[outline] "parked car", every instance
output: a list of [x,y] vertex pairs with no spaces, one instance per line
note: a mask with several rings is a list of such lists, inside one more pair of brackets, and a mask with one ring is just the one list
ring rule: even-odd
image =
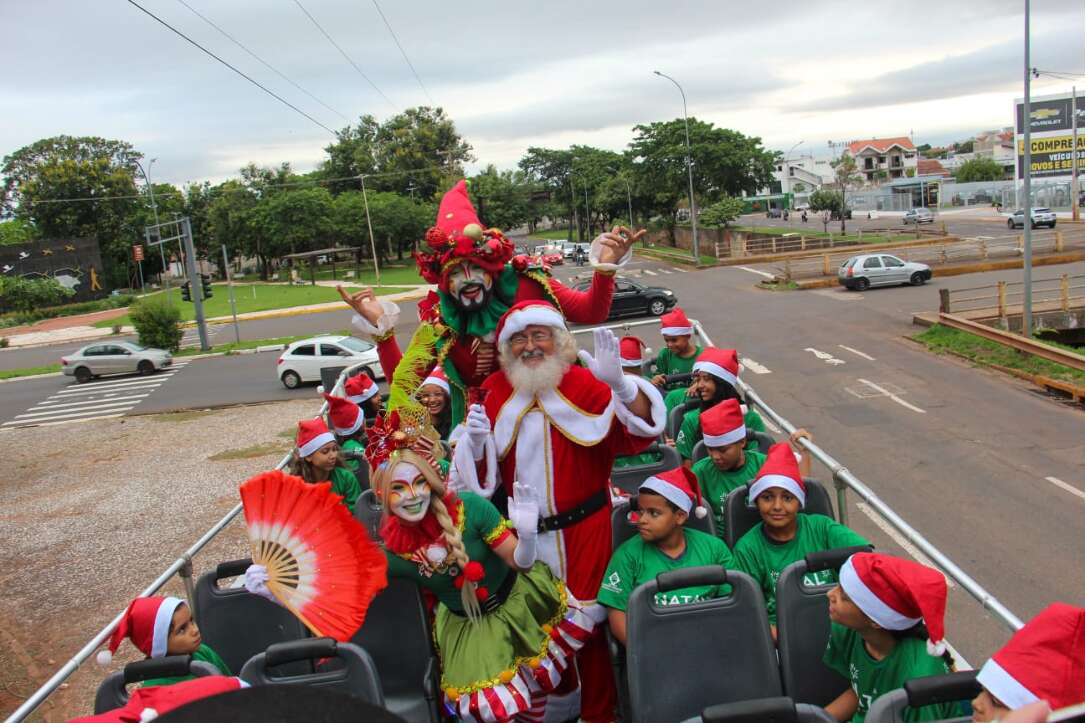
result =
[[[1056,225],[1056,214],[1048,208],[1042,207],[1031,209],[1031,227],[1034,228],[1045,225],[1053,229]],[[1017,228],[1023,228],[1024,224],[1024,211],[1018,208],[1007,221],[1008,227],[1012,229]]]
[[[661,287],[645,286],[621,276],[616,280],[614,294],[608,319],[614,319],[625,316],[661,315],[672,309],[678,302],[672,290]],[[575,288],[584,292],[590,288],[591,280],[580,282]]]
[[781,218],[783,211],[779,208],[774,207],[768,209],[766,213],[766,218]]
[[170,366],[172,362],[172,354],[166,350],[143,346],[130,342],[109,342],[92,344],[81,348],[73,354],[61,358],[62,370],[65,375],[74,376],[77,382],[84,383],[100,375],[136,373],[148,375]]
[[293,389],[306,382],[319,382],[321,378],[321,369],[326,367],[351,366],[361,363],[365,364],[362,370],[375,380],[383,378],[384,374],[380,364],[375,345],[351,336],[318,336],[291,343],[278,358],[276,372],[279,379],[287,389]]
[[903,217],[903,223],[906,224],[912,223],[917,225],[923,223],[934,223],[934,214],[930,209],[923,207],[918,208],[914,208],[906,212]]
[[873,286],[908,284],[919,286],[932,278],[931,267],[921,263],[904,261],[895,256],[887,254],[868,254],[850,257],[838,268],[838,282],[850,290],[863,291]]

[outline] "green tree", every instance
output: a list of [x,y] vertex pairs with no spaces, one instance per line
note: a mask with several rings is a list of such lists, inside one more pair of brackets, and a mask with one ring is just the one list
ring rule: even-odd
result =
[[1002,166],[991,158],[982,157],[971,159],[963,163],[957,170],[955,178],[958,183],[993,181],[1002,179],[1004,174]]
[[728,196],[723,196],[717,201],[702,210],[699,216],[700,222],[709,227],[719,228],[728,226],[730,222],[736,219],[741,215],[744,205],[741,199]]
[[811,194],[809,201],[811,210],[815,212],[821,212],[827,210],[834,215],[839,214],[843,206],[843,200],[841,192],[827,189],[820,189]]
[[858,170],[855,158],[849,154],[845,154],[832,164],[837,184],[840,190],[840,205],[839,216],[841,224],[841,233],[846,233],[846,195],[849,188],[856,187],[862,182],[863,176]]
[[14,245],[28,242],[37,238],[37,232],[34,226],[26,220],[16,218],[4,221],[0,221],[0,246],[7,245]]
[[331,246],[331,228],[332,196],[326,189],[321,187],[311,187],[283,191],[271,194],[259,204],[261,221],[268,236],[276,240],[277,246],[281,246],[288,253],[311,251]]
[[433,223],[437,210],[432,204],[413,201],[408,197],[399,194],[387,192],[368,193],[368,200],[378,254],[386,260],[394,248],[399,259],[403,259],[406,252],[423,239],[425,232]]
[[470,179],[470,193],[479,212],[480,219],[484,226],[498,228],[507,231],[518,227],[528,222],[532,216],[531,198],[532,186],[524,172],[508,170],[499,172],[491,163],[485,170]]
[[54,306],[74,295],[74,291],[63,286],[53,278],[36,278],[30,279],[11,276],[0,276],[0,311],[17,311],[28,312],[45,307]]
[[974,141],[970,139],[969,141],[959,142],[954,144],[955,152],[963,154],[972,153],[974,149]]

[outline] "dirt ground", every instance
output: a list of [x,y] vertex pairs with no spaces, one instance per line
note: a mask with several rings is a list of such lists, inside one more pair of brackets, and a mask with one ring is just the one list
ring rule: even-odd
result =
[[[193,543],[238,503],[237,487],[251,475],[274,467],[291,446],[296,421],[316,413],[320,405],[315,400],[286,402],[213,411],[127,417],[79,424],[0,431],[0,446],[7,460],[0,484],[0,715],[7,716]],[[91,658],[30,719],[57,722],[92,713],[94,690],[107,673],[142,656],[126,641],[110,668],[101,667]],[[196,577],[223,561],[248,556],[240,515],[194,559]],[[176,576],[162,592],[184,597],[184,588]]]

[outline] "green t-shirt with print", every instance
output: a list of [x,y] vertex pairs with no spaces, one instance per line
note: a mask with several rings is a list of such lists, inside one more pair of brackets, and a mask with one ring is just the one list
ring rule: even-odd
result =
[[[761,587],[766,603],[768,616],[772,624],[776,624],[776,583],[783,569],[792,563],[804,559],[807,554],[825,550],[870,544],[866,540],[849,528],[824,515],[801,513],[797,514],[797,527],[795,537],[788,542],[780,543],[771,540],[764,531],[764,522],[758,523],[737,542],[734,548],[735,566],[750,575]],[[804,577],[804,584],[810,586],[828,584],[836,581],[836,574],[832,569],[808,573]]]
[[752,481],[765,461],[766,454],[746,449],[744,453],[744,464],[735,470],[723,471],[716,467],[710,456],[694,463],[692,470],[698,479],[702,496],[709,506],[714,517],[716,534],[721,540],[725,539],[724,509],[727,496],[732,491]]
[[[692,459],[693,448],[701,441],[703,437],[699,422],[701,411],[700,407],[687,412],[684,416],[674,445],[683,459]],[[764,423],[759,414],[754,409],[748,409],[744,417],[744,423],[748,431],[750,430],[763,432],[765,428]],[[747,450],[758,451],[759,446],[755,441],[746,447]]]
[[[693,365],[703,351],[702,346],[695,346],[694,353],[688,357],[681,357],[665,348],[660,351],[651,369],[653,375],[664,375],[687,374],[692,372]],[[673,383],[664,387],[665,390],[685,389],[690,384],[686,383]]]
[[[342,443],[341,448],[344,452],[356,452],[363,455],[366,447],[359,441],[353,438],[351,438]],[[357,473],[363,460],[343,455],[343,462],[352,472]]]
[[[192,655],[193,660],[209,663],[217,669],[221,675],[228,676],[233,675],[229,667],[215,651],[205,644],[201,644]],[[194,679],[198,676],[190,675],[154,678],[141,682],[140,687],[148,687],[173,684]]]
[[[866,649],[861,635],[857,631],[832,622],[829,640],[823,656],[823,662],[848,680],[858,699],[858,707],[851,723],[863,723],[873,701],[884,694],[903,687],[906,681],[920,677],[946,674],[950,672],[943,658],[928,655],[925,641],[917,638],[899,639],[890,654],[880,661],[874,659]],[[908,722],[945,720],[958,714],[954,703],[946,703],[905,710],[903,720]]]
[[[702,566],[719,565],[729,569],[734,567],[731,553],[723,543],[712,535],[693,529],[683,528],[687,549],[677,558],[672,558],[663,553],[656,544],[644,542],[638,534],[625,542],[614,552],[603,578],[603,583],[597,597],[599,603],[612,609],[626,611],[631,593],[640,585],[655,579],[658,574],[679,569]],[[728,594],[730,586],[707,585],[656,593],[655,603],[660,606],[689,603]]]
[[661,452],[643,452],[636,455],[628,455],[616,457],[611,468],[623,468],[633,466],[648,465],[658,463],[662,456]]

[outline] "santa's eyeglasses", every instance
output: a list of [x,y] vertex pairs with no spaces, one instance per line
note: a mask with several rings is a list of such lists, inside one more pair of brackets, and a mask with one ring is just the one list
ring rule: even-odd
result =
[[525,346],[529,339],[533,344],[537,345],[551,341],[553,338],[553,333],[549,331],[538,330],[528,334],[521,332],[516,333],[511,335],[508,341],[511,346]]

